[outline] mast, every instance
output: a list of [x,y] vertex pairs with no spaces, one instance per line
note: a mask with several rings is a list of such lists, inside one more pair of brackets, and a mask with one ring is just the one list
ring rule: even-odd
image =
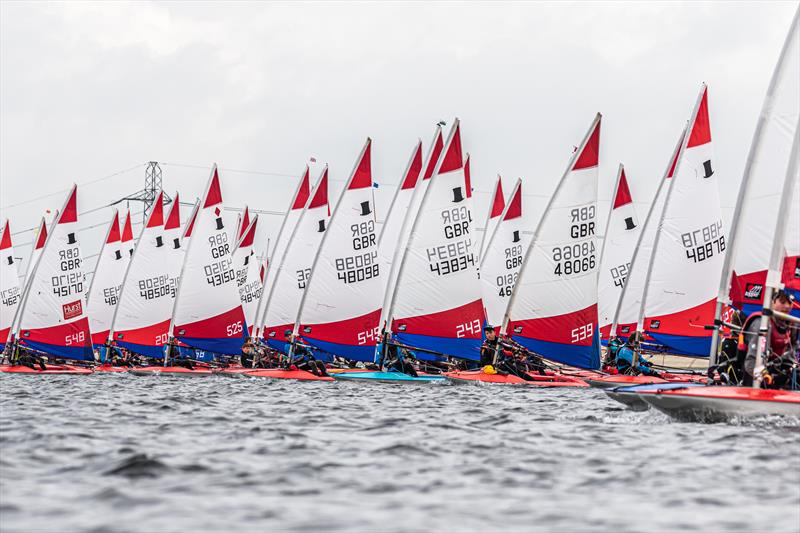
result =
[[[603,242],[598,259],[598,265],[602,265],[602,262],[605,252],[608,234],[608,227],[614,207],[614,203],[618,192],[621,177],[624,171],[624,167],[622,163],[620,163],[618,169],[617,175],[608,213],[609,213],[606,222],[606,226],[603,238]],[[599,277],[600,269],[598,269],[598,279]]]
[[[498,194],[500,195],[500,200],[504,202],[501,177],[498,173],[496,184],[490,200],[488,214],[487,214],[484,232],[478,250],[478,254],[482,264],[483,252],[488,243],[487,238],[492,236],[487,234],[489,233],[489,227]],[[504,215],[506,206],[504,205],[502,212],[499,216],[501,217]],[[494,232],[494,227],[491,233],[492,235]]]
[[779,205],[778,214],[765,286],[762,313],[760,318],[759,337],[757,344],[756,360],[753,375],[753,388],[760,388],[762,374],[764,367],[763,358],[770,331],[770,317],[774,314],[771,307],[773,292],[781,286],[782,267],[784,254],[784,243],[787,225],[783,222],[789,211],[793,195],[793,190],[800,178],[798,170],[798,153],[800,149],[800,121],[798,121],[798,127],[795,131],[791,154],[783,186],[781,200]]
[[[759,157],[762,144],[764,128],[767,122],[771,118],[778,84],[781,79],[781,67],[783,66],[794,38],[797,39],[798,27],[800,16],[800,7],[794,16],[787,36],[785,40],[777,63],[773,71],[763,105],[758,120],[746,161],[729,232],[730,236],[726,255],[724,260],[716,304],[710,353],[710,366],[716,365],[717,351],[723,306],[729,302],[729,294],[736,253],[738,246],[738,237],[745,200],[749,195],[752,182],[753,168]],[[796,146],[793,152],[796,156]],[[765,307],[767,302],[765,294]]]

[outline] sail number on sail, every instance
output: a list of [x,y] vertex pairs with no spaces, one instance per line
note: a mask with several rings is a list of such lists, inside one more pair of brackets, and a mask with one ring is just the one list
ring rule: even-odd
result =
[[723,252],[726,247],[723,232],[722,219],[699,229],[681,234],[681,240],[685,250],[687,259],[691,259],[695,263],[703,261]]
[[146,300],[151,300],[167,295],[174,297],[177,290],[177,283],[175,278],[171,278],[165,274],[160,275],[138,281],[140,296]]
[[[585,273],[593,270],[596,266],[596,247],[593,239],[582,242],[560,246],[553,246],[552,251],[552,258],[555,264],[554,269],[554,274],[560,276]],[[570,236],[573,240],[578,239],[584,239],[594,236],[595,226],[596,209],[594,205],[571,209],[569,214],[570,218]]]
[[222,260],[203,266],[207,283],[216,287],[235,280],[235,274],[230,256],[230,249],[227,232],[222,231],[207,238],[211,247],[211,254],[213,258]]
[[76,243],[76,246],[59,251],[60,269],[64,274],[52,276],[51,281],[54,294],[59,297],[65,297],[74,294],[79,294],[83,292],[83,286],[84,276],[81,267],[82,261],[80,255],[80,250]]
[[630,262],[628,262],[611,268],[610,271],[611,275],[614,285],[621,288],[624,284],[628,273],[630,269]]
[[467,269],[476,265],[472,247],[469,225],[472,221],[471,212],[465,205],[453,208],[448,208],[442,211],[441,215],[444,235],[448,240],[462,238],[461,240],[443,245],[427,248],[426,252],[430,270],[441,276]]
[[[334,260],[337,271],[337,279],[346,284],[364,281],[379,276],[379,267],[377,250],[373,250],[346,257],[338,257]],[[374,220],[351,225],[352,237],[352,248],[356,251],[361,251],[371,247],[377,247]]]

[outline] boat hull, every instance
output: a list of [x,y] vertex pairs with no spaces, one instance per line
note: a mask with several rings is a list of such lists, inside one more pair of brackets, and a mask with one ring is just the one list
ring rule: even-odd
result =
[[348,372],[333,374],[334,378],[341,381],[355,381],[385,383],[421,383],[440,382],[444,380],[444,376],[438,375],[431,375],[421,374],[417,378],[403,373],[395,372],[365,371],[367,372]]
[[629,375],[619,374],[617,375],[600,376],[592,378],[586,378],[586,382],[593,388],[608,389],[638,385],[651,384],[663,384],[668,383],[668,381],[657,377],[640,375]]
[[0,365],[0,372],[5,373],[23,375],[84,375],[93,373],[92,369],[67,365],[46,365],[47,370],[36,369],[32,369],[26,366],[18,365]]
[[667,390],[642,391],[638,393],[640,397],[653,407],[678,420],[697,422],[719,422],[733,418],[776,415],[800,417],[800,392],[757,389],[742,387],[708,386],[704,387],[679,388]]
[[507,374],[487,374],[480,370],[475,371],[450,372],[443,375],[449,381],[455,384],[467,384],[478,385],[482,384],[510,386],[547,387],[588,387],[587,383],[583,380],[577,377],[554,374],[549,374],[544,376],[530,374],[534,381],[528,381],[513,375]]
[[102,364],[94,368],[94,372],[99,373],[119,373],[128,372],[132,367],[125,367],[113,366],[109,364]]
[[310,372],[302,370],[267,369],[259,369],[246,373],[247,376],[252,377],[274,379],[289,379],[301,381],[334,381],[334,378],[327,376],[317,376]]
[[129,373],[139,376],[145,376],[162,375],[184,377],[203,377],[212,375],[212,370],[205,368],[196,369],[192,370],[182,367],[147,366],[149,367],[143,367],[133,368],[129,370]]
[[698,383],[671,383],[658,383],[637,385],[603,389],[608,397],[626,406],[635,411],[645,411],[651,407],[644,399],[639,396],[639,392],[654,390],[665,390],[698,386],[705,386]]

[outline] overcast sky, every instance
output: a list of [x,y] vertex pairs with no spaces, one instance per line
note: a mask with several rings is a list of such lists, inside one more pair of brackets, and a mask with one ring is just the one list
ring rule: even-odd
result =
[[[672,149],[696,99],[701,82],[708,82],[712,129],[723,204],[732,207],[758,113],[797,2],[623,3],[266,3],[60,3],[0,2],[0,217],[11,217],[14,233],[33,226],[45,209],[57,210],[70,183],[84,184],[129,168],[119,175],[79,188],[82,211],[105,205],[142,188],[145,161],[162,161],[165,189],[191,201],[200,194],[212,162],[220,164],[227,204],[277,212],[285,210],[302,168],[311,156],[330,165],[334,189],[340,190],[367,135],[373,138],[373,162],[379,210],[387,205],[417,139],[428,145],[437,121],[461,118],[464,148],[471,153],[477,217],[482,222],[496,173],[502,174],[508,194],[517,176],[523,178],[528,212],[537,216],[597,110],[603,113],[600,188],[601,213],[605,216],[618,164],[624,161],[639,214],[642,220]],[[99,226],[81,234],[86,257],[97,252],[110,211],[104,208],[82,218],[81,226]],[[266,215],[260,233],[261,247],[278,228],[279,216]],[[31,232],[16,235],[17,256],[28,256]]]

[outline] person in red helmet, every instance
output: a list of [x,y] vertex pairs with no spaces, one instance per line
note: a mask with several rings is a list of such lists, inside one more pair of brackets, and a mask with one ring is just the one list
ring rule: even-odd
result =
[[[796,347],[797,339],[797,331],[792,329],[791,324],[787,321],[774,315],[770,316],[768,336],[765,347],[762,351],[764,359],[764,374],[762,378],[762,388],[791,388],[791,377],[797,365]],[[747,320],[744,326],[739,350],[746,351],[744,366],[745,372],[743,386],[752,386],[755,377],[754,373],[760,338],[759,333],[762,313],[753,313]],[[789,315],[793,305],[793,298],[788,292],[781,290],[774,293],[771,304],[771,310]]]

